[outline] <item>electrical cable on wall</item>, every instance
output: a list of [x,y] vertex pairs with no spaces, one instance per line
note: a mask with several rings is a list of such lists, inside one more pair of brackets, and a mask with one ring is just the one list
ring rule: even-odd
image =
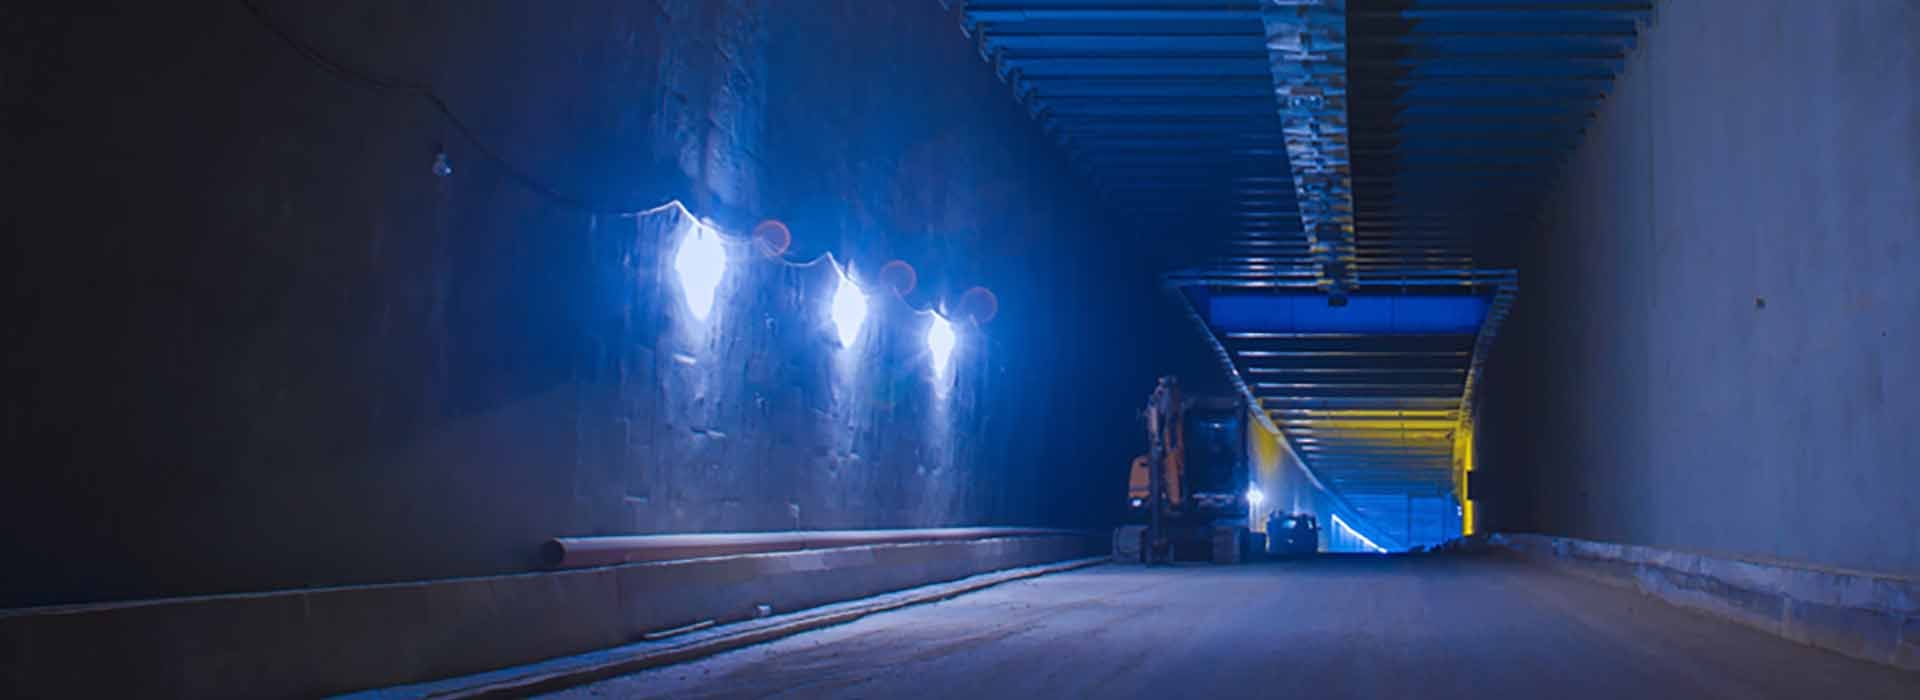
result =
[[[601,210],[576,197],[564,193],[541,182],[530,174],[520,169],[488,147],[467,123],[456,114],[442,97],[427,84],[381,77],[331,58],[278,24],[252,0],[237,0],[251,16],[264,28],[309,61],[338,77],[363,84],[378,91],[406,93],[425,100],[481,156],[522,187],[565,206],[590,214],[609,215],[634,214],[634,210]],[[440,173],[445,165],[444,152],[436,157],[435,171]],[[445,172],[450,174],[451,167],[445,167]]]

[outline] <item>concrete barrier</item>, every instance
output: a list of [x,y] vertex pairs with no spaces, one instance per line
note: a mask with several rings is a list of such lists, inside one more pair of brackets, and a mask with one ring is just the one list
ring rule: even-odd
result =
[[0,611],[0,695],[15,697],[305,697],[446,678],[627,644],[651,633],[711,620],[717,625],[1000,570],[1096,555],[1107,549],[1102,537],[1059,534],[971,540],[889,544],[734,556],[473,578]]
[[1494,534],[1487,544],[1551,567],[1605,583],[1627,587],[1680,607],[1701,611],[1795,641],[1869,661],[1909,670],[1920,670],[1920,578],[1822,568],[1802,564],[1739,559],[1645,547],[1530,534]]

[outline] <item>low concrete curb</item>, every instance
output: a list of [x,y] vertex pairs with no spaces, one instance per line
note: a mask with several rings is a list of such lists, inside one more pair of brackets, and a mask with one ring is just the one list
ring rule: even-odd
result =
[[1630,588],[1680,607],[1701,611],[1798,642],[1897,668],[1920,671],[1920,578],[1828,569],[1796,564],[1735,559],[1646,547],[1528,534],[1494,534],[1487,544],[1534,562],[1605,583]]
[[1044,535],[973,540],[890,544],[717,557],[483,577],[0,611],[0,695],[27,697],[152,697],[245,698],[309,697],[462,676],[616,647],[688,625],[718,626],[998,571],[1089,557],[1106,550],[1104,539],[1086,535]]
[[996,572],[791,614],[695,631],[669,640],[631,644],[607,650],[459,678],[351,694],[339,697],[350,700],[379,700],[515,698],[554,691],[663,666],[681,663],[821,628],[847,623],[869,615],[949,598],[1009,582],[1106,563],[1107,557],[1098,557]]

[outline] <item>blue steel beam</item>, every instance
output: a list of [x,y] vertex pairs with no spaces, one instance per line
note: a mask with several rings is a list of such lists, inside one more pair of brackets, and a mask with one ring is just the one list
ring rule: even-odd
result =
[[1032,94],[1047,98],[1158,97],[1172,98],[1189,97],[1257,97],[1272,100],[1270,81],[1261,76],[1243,80],[1189,80],[1144,78],[1125,80],[1091,80],[1049,79],[1024,75],[1023,79]]
[[1260,56],[1264,51],[1262,37],[1256,33],[1224,34],[1183,34],[1161,35],[1139,34],[1084,34],[1062,35],[1002,34],[987,34],[982,43],[991,51],[1003,51],[1016,56],[1043,56],[1053,54],[1084,54],[1097,53],[1107,55],[1169,54],[1179,56],[1198,56],[1216,54]]
[[1337,371],[1327,371],[1321,368],[1278,368],[1249,365],[1248,370],[1260,382],[1271,382],[1290,387],[1325,384],[1331,385],[1390,386],[1402,385],[1451,386],[1457,390],[1464,380],[1466,368],[1457,368],[1413,370],[1387,367],[1349,368]]
[[1381,399],[1397,401],[1405,400],[1428,399],[1457,403],[1464,389],[1463,385],[1435,385],[1431,386],[1393,385],[1374,387],[1349,387],[1316,385],[1294,388],[1257,382],[1252,387],[1256,395],[1265,400],[1280,400],[1295,399],[1312,400]]
[[1265,75],[1267,70],[1264,61],[1244,58],[1133,57],[1121,58],[1033,58],[1003,59],[1009,70],[1018,72],[1023,78],[1116,77],[1162,78],[1175,76],[1212,77],[1216,76],[1239,77]]

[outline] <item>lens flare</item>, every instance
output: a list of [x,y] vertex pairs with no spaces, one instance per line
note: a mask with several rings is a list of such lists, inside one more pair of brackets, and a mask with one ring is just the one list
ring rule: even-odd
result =
[[719,286],[725,275],[727,263],[727,253],[717,233],[702,223],[692,222],[678,247],[674,261],[674,266],[689,313],[698,321],[704,322],[711,313]]
[[1249,504],[1255,507],[1259,507],[1264,501],[1264,494],[1257,485],[1249,487],[1246,493],[1246,498]]
[[787,225],[777,219],[767,219],[756,225],[752,233],[752,237],[762,255],[769,257],[778,257],[782,255],[790,248],[792,241],[792,234]]
[[912,292],[917,286],[917,271],[909,264],[902,260],[895,259],[882,266],[879,275],[879,279],[882,285],[892,288],[896,294],[903,297]]
[[831,301],[830,314],[842,347],[852,347],[859,338],[861,330],[868,313],[868,302],[865,294],[858,288],[850,277],[842,275],[838,281],[836,290]]
[[979,286],[974,286],[963,293],[959,303],[959,307],[965,315],[973,318],[976,323],[983,325],[991,321],[997,316],[999,303],[996,295],[989,289]]
[[926,335],[926,343],[932,359],[932,365],[936,379],[946,377],[952,358],[952,354],[957,345],[958,337],[950,321],[935,314]]

